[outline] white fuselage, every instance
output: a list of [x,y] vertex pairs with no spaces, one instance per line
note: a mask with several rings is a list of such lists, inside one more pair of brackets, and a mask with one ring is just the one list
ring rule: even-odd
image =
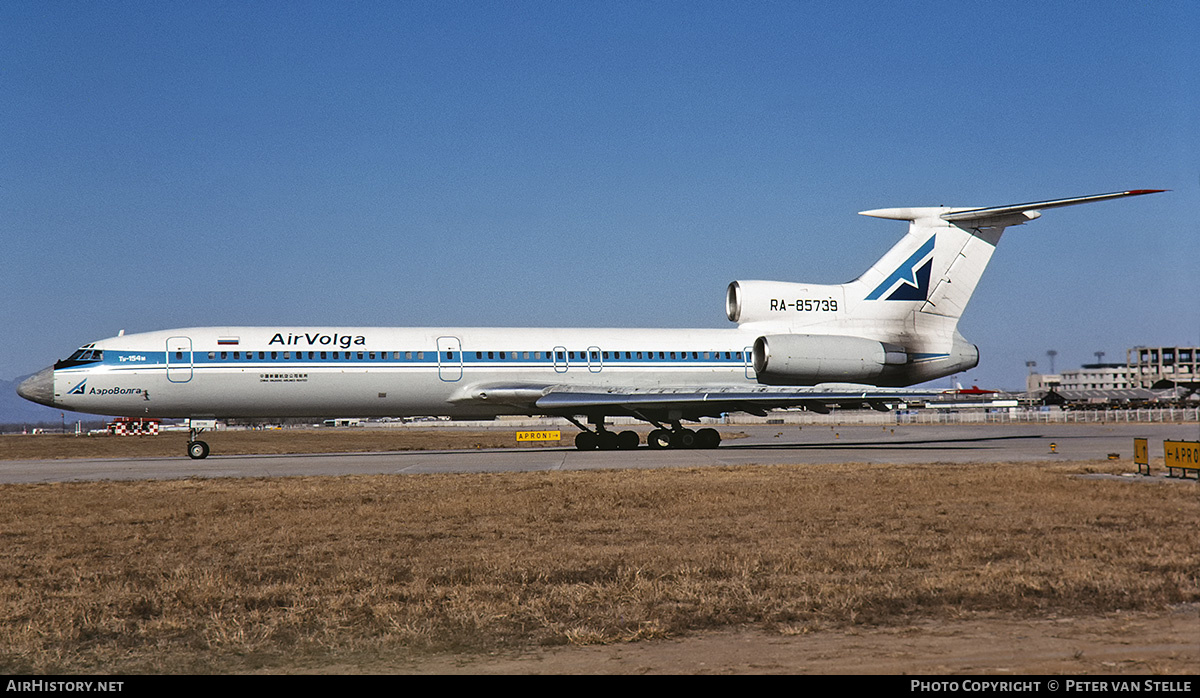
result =
[[596,388],[633,385],[651,387],[756,384],[749,349],[757,336],[736,330],[538,329],[478,328],[292,328],[225,327],[180,329],[114,337],[91,345],[104,353],[102,361],[58,368],[54,374],[55,403],[70,410],[131,416],[180,417],[241,417],[347,415],[360,416],[448,415],[453,417],[488,416],[520,410],[472,398],[479,387],[501,384],[566,384]]
[[[723,389],[759,386],[750,353],[763,328],[711,329],[447,328],[340,328],[205,327],[124,335],[89,344],[92,361],[60,361],[53,372],[53,405],[76,411],[127,416],[166,417],[418,416],[481,417],[532,413],[528,401],[488,400],[488,392],[502,396],[506,385],[602,390],[635,386],[644,389]],[[913,371],[910,382],[931,379],[933,372]]]

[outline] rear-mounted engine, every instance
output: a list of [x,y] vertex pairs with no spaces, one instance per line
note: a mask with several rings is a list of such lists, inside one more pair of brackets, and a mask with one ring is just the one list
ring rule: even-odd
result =
[[888,366],[905,364],[909,358],[903,348],[859,337],[828,335],[783,334],[758,337],[753,346],[753,363],[759,382],[776,385],[812,385],[829,382],[871,383],[880,377]]

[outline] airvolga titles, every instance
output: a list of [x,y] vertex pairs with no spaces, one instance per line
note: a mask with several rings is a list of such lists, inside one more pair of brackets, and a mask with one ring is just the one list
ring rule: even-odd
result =
[[276,333],[269,342],[269,346],[277,344],[288,346],[331,346],[345,349],[354,346],[366,346],[365,336],[360,335],[313,333],[288,334]]

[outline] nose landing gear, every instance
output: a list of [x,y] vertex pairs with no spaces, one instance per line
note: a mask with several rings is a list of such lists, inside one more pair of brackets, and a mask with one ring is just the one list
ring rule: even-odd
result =
[[195,460],[204,459],[209,455],[210,451],[209,445],[204,441],[198,439],[197,437],[206,430],[216,428],[216,424],[215,420],[189,420],[189,440],[187,446],[187,453],[190,458]]

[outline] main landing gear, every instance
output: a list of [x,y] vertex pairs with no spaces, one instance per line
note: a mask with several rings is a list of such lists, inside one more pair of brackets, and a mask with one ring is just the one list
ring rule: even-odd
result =
[[596,431],[582,431],[576,436],[575,445],[578,450],[624,450],[637,448],[640,442],[640,437],[636,432],[628,430],[616,433],[603,429],[603,425],[599,425]]
[[[648,447],[654,449],[667,449],[717,448],[721,439],[719,432],[711,428],[704,428],[697,430],[686,429],[676,421],[671,430],[654,423],[659,427],[649,433],[647,440]],[[618,450],[637,449],[641,438],[633,431],[611,432],[606,429],[602,419],[591,419],[594,430],[588,428],[569,416],[566,418],[582,430],[574,439],[577,450]]]
[[662,428],[656,429],[650,432],[647,441],[649,447],[655,449],[673,448],[678,449],[705,448],[703,449],[716,448],[720,445],[721,438],[719,432],[711,428],[702,428],[697,431],[677,426],[670,430]]

